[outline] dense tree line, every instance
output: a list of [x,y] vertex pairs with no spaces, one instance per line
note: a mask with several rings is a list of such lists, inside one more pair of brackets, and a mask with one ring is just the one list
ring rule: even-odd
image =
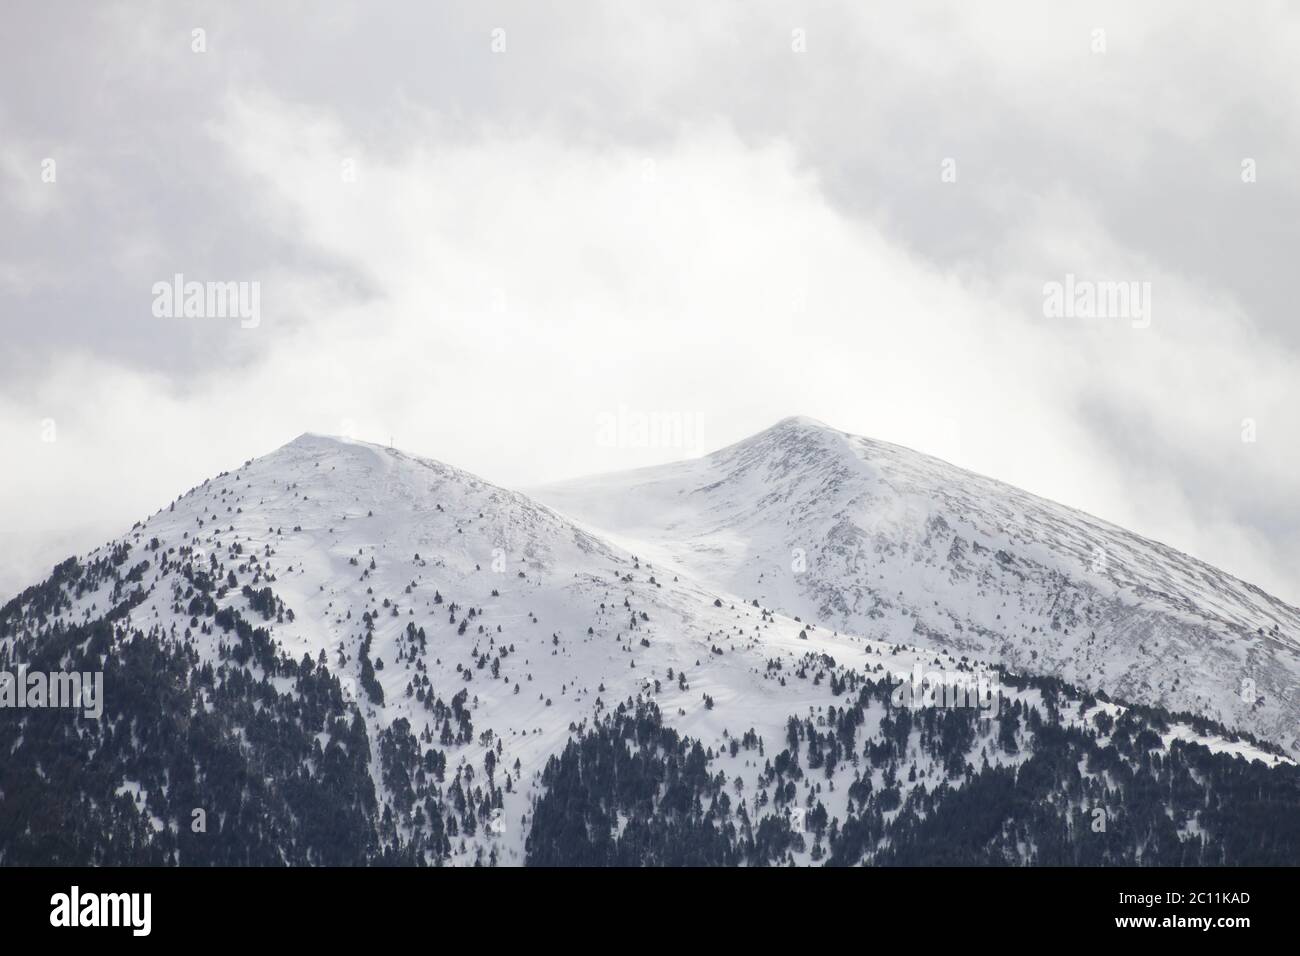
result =
[[[537,802],[527,846],[530,865],[781,865],[810,850],[801,861],[845,865],[1290,865],[1300,858],[1300,768],[1287,764],[1271,767],[1175,739],[1166,747],[1161,736],[1173,716],[1157,708],[1128,708],[1114,717],[1091,698],[1050,679],[1039,683],[1042,707],[1014,698],[991,717],[974,708],[899,707],[890,704],[894,683],[844,672],[835,679],[844,701],[817,717],[790,718],[783,750],[765,761],[750,800],[730,801],[713,752],[665,727],[653,702],[626,703],[552,759],[543,774],[544,794]],[[845,819],[829,816],[818,783],[849,780]],[[1087,717],[1084,723],[1062,719],[1066,703]]]
[[[440,833],[441,803],[425,803],[434,833],[425,840],[404,841],[387,807],[380,808],[370,770],[371,741],[359,712],[344,700],[342,688],[323,660],[289,658],[265,628],[252,626],[235,605],[218,606],[216,598],[233,592],[264,620],[287,612],[269,588],[235,590],[229,579],[180,558],[179,567],[190,586],[176,601],[195,615],[182,635],[173,628],[130,629],[122,623],[147,593],[126,563],[129,546],[124,545],[92,563],[62,562],[51,577],[0,609],[0,670],[37,672],[103,672],[102,716],[91,720],[80,710],[51,708],[0,709],[0,854],[2,865],[350,865],[438,861],[448,848]],[[70,606],[68,595],[99,591],[106,584],[119,603],[99,611],[95,620],[70,624],[54,618]],[[202,660],[192,641],[192,629],[221,634],[217,661]],[[439,778],[446,761],[434,760]]]

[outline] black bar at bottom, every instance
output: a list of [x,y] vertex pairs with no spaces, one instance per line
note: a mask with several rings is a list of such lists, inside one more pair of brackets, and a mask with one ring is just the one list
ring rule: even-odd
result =
[[[351,939],[377,944],[390,931],[427,936],[452,923],[473,934],[519,934],[522,939],[579,933],[586,922],[613,919],[637,937],[636,920],[672,934],[676,917],[701,916],[718,940],[732,943],[754,931],[764,936],[785,926],[815,932],[818,926],[889,924],[904,932],[958,937],[1039,931],[1075,941],[1123,937],[1185,939],[1194,935],[1226,944],[1260,930],[1278,932],[1294,925],[1295,869],[985,869],[963,868],[816,870],[598,870],[192,869],[32,869],[0,869],[0,910],[7,944],[35,936],[56,942],[75,933],[77,941],[245,943],[343,943]],[[117,922],[118,926],[85,926],[90,921]],[[692,928],[693,945],[707,938]]]

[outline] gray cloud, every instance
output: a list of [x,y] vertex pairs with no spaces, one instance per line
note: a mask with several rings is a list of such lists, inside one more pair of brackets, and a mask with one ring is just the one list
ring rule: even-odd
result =
[[[936,453],[1143,531],[1300,601],[1295,499],[1298,324],[1291,319],[1288,258],[1297,247],[1300,82],[1291,64],[1300,16],[1283,4],[1252,5],[1248,15],[1207,3],[1051,5],[772,3],[568,4],[562,15],[530,3],[117,5],[29,2],[12,7],[0,45],[0,82],[15,92],[0,108],[0,408],[3,445],[25,471],[0,480],[0,523],[9,534],[0,592],[34,579],[54,547],[82,548],[209,474],[310,428],[335,432],[344,418],[369,434],[519,484],[704,449],[593,449],[591,419],[621,404],[698,413],[718,445],[796,411]],[[1156,312],[1151,330],[1052,323],[1042,317],[1042,284],[1065,275],[1151,281]],[[161,322],[150,315],[151,284],[179,272],[198,279],[261,280],[268,315],[253,335],[219,322]],[[43,419],[59,421],[59,455],[38,443]],[[345,158],[361,171],[351,193],[338,180]],[[40,182],[43,158],[57,160],[57,184]],[[1245,417],[1258,421],[1258,442],[1239,440]],[[207,53],[191,52],[193,28],[206,29]],[[1244,158],[1257,163],[1257,182],[1241,182]],[[955,160],[956,183],[940,180],[944,159]]]

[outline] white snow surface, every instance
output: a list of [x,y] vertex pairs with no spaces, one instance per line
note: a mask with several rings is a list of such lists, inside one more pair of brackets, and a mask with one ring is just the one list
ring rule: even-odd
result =
[[1047,674],[1127,700],[1201,714],[1291,748],[1296,744],[1300,715],[1300,610],[1210,565],[1086,514],[901,447],[837,431],[810,418],[795,417],[703,458],[530,489],[530,494],[663,566],[782,612],[879,640],[930,646],[1002,663],[1016,671]]
[[[520,863],[540,770],[579,731],[623,701],[651,691],[669,725],[716,751],[752,728],[777,754],[790,716],[817,718],[835,700],[826,681],[790,678],[798,659],[827,654],[840,666],[903,675],[914,669],[986,668],[980,659],[1062,677],[1122,697],[1196,711],[1274,737],[1295,708],[1277,692],[1296,674],[1297,610],[1185,556],[1089,517],[903,449],[841,434],[804,419],[793,419],[704,459],[539,489],[536,500],[443,464],[375,445],[310,434],[199,486],[106,546],[129,541],[134,564],[154,537],[163,549],[195,547],[238,569],[239,585],[270,586],[294,617],[269,626],[292,657],[324,653],[333,672],[355,681],[363,612],[377,615],[372,650],[386,704],[362,701],[381,806],[385,799],[374,746],[378,732],[404,716],[418,734],[433,718],[405,689],[416,673],[404,633],[409,622],[427,631],[426,675],[443,701],[467,688],[477,737],[487,729],[505,745],[498,766],[512,775],[503,831],[457,841],[455,862],[472,862],[477,848],[491,842],[503,864]],[[160,577],[155,561],[142,582],[150,593],[122,625],[183,633],[190,617],[172,612],[177,572]],[[92,591],[75,600],[64,620],[90,620],[110,607],[107,593]],[[743,750],[717,764],[752,787],[761,767]],[[481,771],[487,742],[449,749],[448,774],[466,762]],[[1208,747],[1275,764],[1278,758],[1240,741],[1203,739]],[[1236,706],[1242,676],[1255,676],[1263,704]],[[848,764],[825,797],[833,816],[852,776]],[[479,612],[463,635],[448,619],[450,603]],[[496,680],[475,659],[511,647]],[[1087,570],[1098,542],[1111,556],[1103,574]],[[199,652],[215,660],[218,635],[197,635]],[[257,621],[236,587],[223,599]],[[806,571],[790,570],[795,548],[806,552]],[[1190,727],[1175,724],[1169,737],[1198,739]]]

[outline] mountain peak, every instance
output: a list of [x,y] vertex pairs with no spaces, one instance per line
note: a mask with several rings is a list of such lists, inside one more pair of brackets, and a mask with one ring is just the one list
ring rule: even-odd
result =
[[[703,458],[537,489],[540,499],[605,535],[637,541],[637,551],[721,590],[752,596],[775,610],[858,634],[902,643],[920,636],[955,653],[996,658],[1010,668],[1054,675],[1076,685],[1178,710],[1200,713],[1278,739],[1291,732],[1299,708],[1288,692],[1300,673],[1300,610],[1186,555],[1101,520],[904,447],[840,432],[806,416],[794,416]],[[1249,677],[1258,693],[1244,697],[1236,691],[1238,673]],[[1161,666],[1165,661],[1198,662],[1195,672]]]
[[363,445],[371,444],[343,436],[308,431],[302,433],[281,447],[290,448],[334,447],[348,445]]
[[849,451],[848,434],[809,416],[793,415],[782,419],[765,429],[717,451],[711,457],[730,459],[735,456],[752,466],[775,459],[783,462],[786,467],[797,469],[806,467],[811,454],[830,455],[820,460],[839,461],[839,455]]
[[793,415],[783,418],[773,425],[770,430],[780,429],[785,430],[835,430],[823,422],[807,415]]
[[390,446],[342,436],[308,431],[301,434],[264,456],[265,461],[284,461],[300,459],[331,460],[347,460],[370,469],[390,466],[393,458],[403,457],[402,453]]
[[750,437],[757,439],[766,436],[788,436],[793,435],[805,437],[840,436],[846,434],[817,419],[803,415],[793,415],[781,419],[766,429]]

